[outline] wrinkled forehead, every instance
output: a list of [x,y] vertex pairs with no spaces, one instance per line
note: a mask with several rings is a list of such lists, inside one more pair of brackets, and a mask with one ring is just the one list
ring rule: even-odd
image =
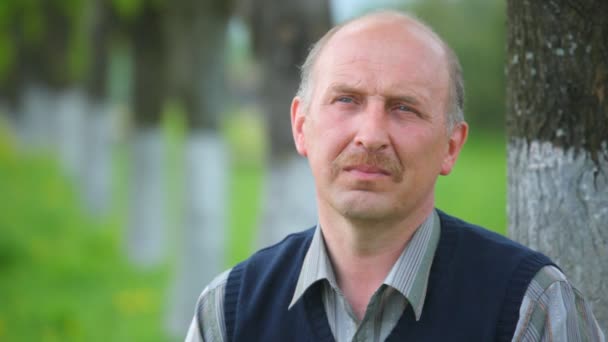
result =
[[[349,51],[354,53],[381,52],[390,52],[392,56],[400,54],[406,57],[412,56],[427,63],[436,63],[439,68],[447,70],[447,56],[445,47],[439,37],[429,28],[412,18],[391,13],[381,13],[360,18],[349,23],[338,29],[328,40],[320,54],[317,63],[323,65],[323,60],[332,59],[341,52]],[[377,49],[372,51],[361,51],[367,48]],[[375,51],[379,48],[383,51]]]
[[365,17],[353,21],[340,28],[330,37],[321,51],[319,57],[312,70],[316,83],[328,75],[339,73],[343,66],[355,65],[356,61],[366,61],[361,66],[379,66],[378,70],[383,70],[382,77],[388,81],[393,80],[404,82],[423,80],[436,89],[449,87],[449,74],[445,47],[436,34],[422,24],[408,17],[389,14]]
[[348,23],[338,30],[334,34],[330,41],[334,39],[345,39],[349,37],[354,38],[363,34],[367,33],[371,34],[376,33],[380,36],[386,38],[391,38],[402,41],[404,43],[417,43],[432,51],[438,55],[445,55],[445,50],[442,41],[430,28],[413,18],[408,16],[392,13],[379,13],[360,18]]

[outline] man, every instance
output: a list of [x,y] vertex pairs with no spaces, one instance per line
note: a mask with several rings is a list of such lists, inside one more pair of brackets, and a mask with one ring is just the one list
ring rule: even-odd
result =
[[414,18],[394,12],[378,12],[353,20],[328,32],[312,49],[303,67],[301,87],[291,106],[292,129],[297,151],[308,159],[315,180],[319,222],[317,227],[288,237],[278,244],[265,249],[218,277],[203,291],[187,339],[191,341],[434,341],[583,340],[600,341],[604,338],[589,307],[579,293],[548,258],[502,237],[449,216],[434,208],[434,188],[437,176],[449,174],[467,137],[468,127],[463,118],[463,88],[460,67],[455,54],[432,30]]

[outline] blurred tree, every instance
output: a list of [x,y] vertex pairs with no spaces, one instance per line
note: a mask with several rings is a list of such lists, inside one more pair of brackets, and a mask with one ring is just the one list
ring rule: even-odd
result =
[[278,241],[288,233],[312,224],[317,221],[313,180],[306,161],[295,153],[291,131],[290,114],[291,101],[297,90],[300,80],[298,67],[302,64],[312,43],[319,39],[331,26],[330,6],[327,0],[302,1],[296,0],[263,0],[249,2],[243,11],[252,35],[254,55],[262,69],[259,96],[266,121],[266,127],[268,131],[270,151],[268,159],[265,183],[262,219],[259,231],[259,243],[263,246]]
[[8,118],[11,124],[15,124],[19,103],[19,91],[21,87],[20,68],[20,56],[24,51],[23,40],[19,32],[20,26],[15,18],[18,16],[19,6],[11,0],[0,3],[0,114]]
[[[98,111],[97,100],[103,87],[84,89],[89,69],[95,76],[103,75],[106,69],[96,62],[102,56],[99,39],[88,39],[97,35],[103,21],[99,20],[101,0],[67,0],[52,2],[24,2],[9,0],[0,4],[0,59],[0,102],[4,102],[5,108],[26,146],[46,149],[59,154],[65,169],[79,185],[88,207],[97,213],[104,212],[108,202],[110,177],[109,148],[99,142],[109,136],[108,127],[100,123],[107,122],[109,115],[88,115]],[[93,58],[93,67],[87,63],[89,55]],[[101,127],[105,127],[107,132],[99,132]],[[92,47],[96,48],[93,54],[89,53]]]
[[167,253],[167,237],[166,232],[167,216],[165,199],[166,195],[165,169],[166,163],[163,136],[161,126],[163,107],[167,93],[167,74],[168,52],[163,30],[164,20],[164,4],[157,2],[145,2],[133,12],[125,11],[118,7],[119,18],[124,26],[132,48],[133,67],[132,98],[133,130],[130,143],[130,153],[131,161],[129,182],[130,190],[130,199],[129,222],[127,230],[127,248],[130,259],[140,266],[156,266],[166,261]]
[[226,50],[227,28],[232,9],[232,1],[218,0],[178,0],[170,3],[165,12],[165,34],[169,55],[168,91],[172,102],[177,104],[185,114],[187,130],[185,144],[184,187],[185,191],[183,223],[178,242],[176,275],[173,286],[169,326],[174,335],[181,336],[187,329],[192,318],[193,306],[203,286],[211,281],[225,267],[226,215],[228,184],[230,172],[228,150],[219,130],[221,115],[229,98],[226,92]]
[[110,205],[112,182],[112,158],[111,147],[113,108],[114,100],[109,98],[108,89],[109,60],[111,51],[111,35],[115,17],[107,0],[88,0],[87,5],[84,9],[84,15],[87,19],[84,28],[88,43],[86,47],[89,58],[84,80],[87,96],[87,105],[85,123],[83,129],[84,142],[83,169],[82,182],[80,186],[87,207],[95,214],[104,214],[108,212]]
[[466,89],[465,113],[467,120],[474,128],[478,127],[495,131],[502,131],[504,127],[504,67],[505,25],[505,5],[503,0],[468,0],[458,1],[436,0],[414,1],[411,6],[412,11],[428,23],[442,36],[458,55],[464,70]]
[[508,211],[510,236],[552,257],[590,302],[601,326],[608,327],[608,240],[607,236],[608,206],[608,30],[608,2],[591,0],[538,2],[521,0],[508,0],[508,49],[507,53],[508,101]]
[[49,149],[58,153],[67,172],[74,178],[79,178],[82,170],[82,126],[86,103],[81,83],[86,59],[82,36],[78,34],[81,30],[83,22],[79,16],[84,6],[84,1],[79,0],[67,1],[57,2],[27,3],[11,1],[6,2],[2,11],[8,17],[3,32],[7,28],[10,33],[9,37],[16,42],[11,48],[4,47],[14,58],[6,62],[13,65],[6,79],[14,88],[12,99],[14,113],[22,140],[28,146]]

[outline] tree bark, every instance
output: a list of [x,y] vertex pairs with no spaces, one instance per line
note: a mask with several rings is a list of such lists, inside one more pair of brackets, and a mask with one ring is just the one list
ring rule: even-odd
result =
[[282,1],[270,0],[250,2],[251,7],[245,10],[252,35],[254,54],[262,69],[262,76],[259,95],[268,133],[270,146],[263,192],[262,220],[258,234],[258,245],[261,247],[278,241],[287,234],[310,226],[317,221],[313,179],[304,160],[296,154],[293,144],[290,119],[290,105],[299,85],[299,66],[303,63],[311,45],[323,35],[331,26],[330,6],[327,0],[302,1],[292,0]]
[[62,8],[52,3],[39,4],[40,10],[43,14],[40,20],[42,28],[36,37],[27,36],[23,26],[16,30],[17,42],[16,47],[20,49],[18,65],[20,85],[19,121],[18,122],[21,140],[26,147],[64,154],[59,148],[62,144],[58,144],[57,140],[60,136],[59,132],[62,127],[58,123],[63,113],[59,112],[64,92],[68,93],[74,83],[69,74],[70,31],[74,28],[69,18]]
[[588,0],[570,1],[565,0],[543,1],[508,0],[507,98],[508,102],[507,128],[508,132],[508,203],[509,233],[511,237],[550,256],[562,269],[575,286],[580,289],[591,304],[601,327],[608,327],[608,226],[608,76],[608,2]]
[[167,253],[167,235],[166,228],[167,220],[165,200],[166,196],[165,157],[164,141],[161,126],[162,111],[166,94],[166,76],[167,52],[162,30],[162,11],[157,4],[148,4],[143,7],[133,23],[129,33],[132,40],[134,67],[133,90],[132,94],[133,102],[134,131],[131,138],[131,143],[130,192],[129,224],[127,230],[127,246],[129,259],[139,266],[148,267],[157,266],[166,261]]
[[133,24],[130,32],[132,40],[134,63],[133,98],[133,109],[134,123],[137,128],[157,127],[161,124],[162,111],[167,91],[167,48],[162,29],[163,21],[163,12],[157,5],[149,4],[144,6]]
[[[24,27],[16,34],[18,38],[16,46],[19,50],[19,57],[23,59],[16,68],[22,74],[17,78],[21,81],[17,88],[21,91],[21,103],[18,123],[21,139],[26,147],[43,150],[57,156],[64,170],[77,185],[82,176],[84,151],[83,147],[86,136],[83,132],[86,101],[80,75],[75,72],[71,58],[77,39],[77,31],[81,28],[78,21],[71,17],[65,8],[57,4],[47,2],[37,5],[43,14],[40,20],[41,28],[38,35],[33,38],[26,35]],[[75,12],[81,8],[74,8]]]
[[90,43],[88,47],[91,56],[86,80],[87,100],[87,107],[84,129],[85,138],[83,174],[80,187],[84,202],[91,213],[99,216],[107,213],[110,208],[112,181],[112,138],[111,126],[113,118],[112,104],[108,94],[108,76],[110,49],[110,30],[112,26],[110,4],[105,0],[93,0],[87,3],[87,34]]
[[180,336],[187,328],[192,318],[192,310],[201,289],[225,268],[226,214],[229,173],[229,157],[227,147],[219,131],[221,115],[229,98],[226,92],[226,33],[232,5],[231,1],[217,0],[179,0],[171,3],[166,12],[166,37],[170,51],[168,84],[171,100],[179,104],[184,111],[187,129],[184,145],[185,149],[183,218],[178,240],[176,274],[172,285],[171,306],[168,319],[168,329],[176,336]]

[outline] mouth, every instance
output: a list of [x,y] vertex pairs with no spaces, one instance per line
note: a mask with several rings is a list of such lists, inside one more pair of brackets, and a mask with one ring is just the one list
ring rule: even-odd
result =
[[381,153],[371,153],[363,151],[356,151],[352,152],[344,151],[332,162],[332,175],[335,179],[341,172],[357,181],[369,182],[382,181],[390,178],[393,182],[397,183],[401,182],[403,174],[403,168],[396,157],[389,154]]
[[351,165],[344,168],[344,171],[364,176],[372,176],[370,177],[379,176],[391,176],[390,172],[377,166],[369,165],[361,164],[363,165]]

